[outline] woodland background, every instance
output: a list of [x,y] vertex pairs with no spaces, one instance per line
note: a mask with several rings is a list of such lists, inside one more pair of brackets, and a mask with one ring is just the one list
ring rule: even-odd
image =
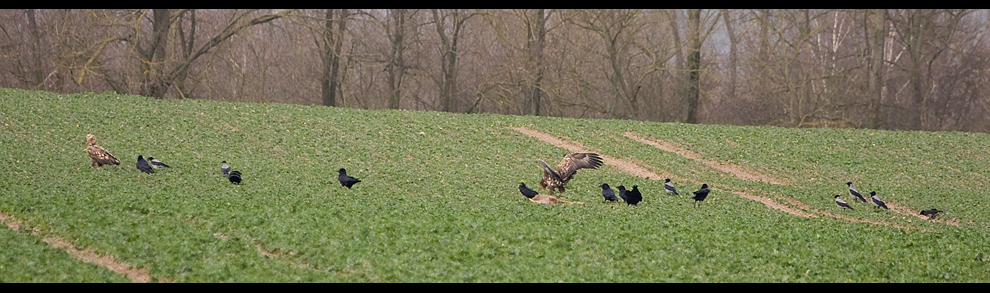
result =
[[461,113],[483,113],[795,127],[845,127],[910,130],[949,130],[990,132],[990,75],[988,71],[990,15],[986,10],[571,10],[540,9],[520,10],[346,10],[190,10],[174,9],[102,10],[18,10],[0,10],[0,86],[65,93],[110,91],[155,97],[289,103],[377,109],[434,110]]

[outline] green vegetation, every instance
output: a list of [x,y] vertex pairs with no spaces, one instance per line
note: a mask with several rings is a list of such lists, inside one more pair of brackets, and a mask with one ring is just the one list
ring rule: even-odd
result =
[[[973,133],[748,127],[382,110],[378,111],[279,104],[230,103],[202,100],[164,100],[113,94],[66,94],[0,89],[0,156],[4,163],[0,178],[0,210],[38,230],[148,270],[155,279],[182,282],[894,282],[990,282],[990,216],[985,213],[990,135]],[[585,204],[550,206],[529,203],[516,189],[521,180],[535,187],[542,174],[535,159],[557,162],[567,151],[514,131],[509,126],[523,126],[584,143],[587,148],[622,159],[635,160],[712,186],[712,196],[697,210],[691,200],[663,195],[662,180],[637,179],[608,164],[598,170],[582,170],[569,184],[563,199],[581,201]],[[7,230],[1,233],[0,281],[25,282],[87,281],[128,281],[48,246],[32,234]],[[736,163],[790,182],[786,186],[741,180],[696,162],[623,137],[625,131],[677,144],[717,161]],[[824,217],[801,218],[728,193],[723,186],[746,188],[764,196],[787,195],[818,209],[857,218],[909,226],[909,230]],[[959,227],[930,222],[850,201],[845,192],[845,181],[853,181],[861,192],[875,190],[888,201],[915,208],[936,208],[948,211],[943,218],[963,220]],[[639,185],[646,199],[638,206],[602,203],[598,184]],[[84,150],[88,132],[122,161],[120,166],[92,167]],[[137,155],[154,156],[173,167],[148,175],[134,168]],[[233,185],[220,175],[219,166],[223,159],[245,175],[242,185]],[[338,167],[363,181],[349,190],[335,182]],[[843,194],[856,211],[839,211],[832,202],[833,194]],[[686,193],[699,187],[675,182]],[[37,277],[39,269],[54,277]]]

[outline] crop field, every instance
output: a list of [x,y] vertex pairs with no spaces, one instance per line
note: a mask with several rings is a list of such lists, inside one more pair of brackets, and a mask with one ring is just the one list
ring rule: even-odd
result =
[[[990,282],[990,135],[981,133],[893,131],[861,129],[799,129],[390,110],[192,100],[165,100],[108,93],[61,94],[0,88],[0,247],[0,282]],[[543,173],[538,158],[554,166],[568,153],[576,151],[598,152],[606,159],[602,168],[579,170],[560,198],[577,203],[550,205],[529,202],[517,189],[520,181],[537,190]],[[636,206],[603,201],[599,184],[638,186],[645,199]],[[85,150],[87,133],[122,162],[94,168]],[[889,211],[851,199],[847,191],[847,180],[863,193],[875,191],[888,203]],[[147,175],[135,168],[138,155],[156,158],[172,166]],[[243,174],[242,184],[232,184],[219,172],[221,160]],[[338,168],[363,181],[348,189],[336,182]],[[688,196],[706,182],[712,194],[697,206]],[[671,178],[683,197],[664,193],[663,178]],[[945,211],[932,221],[917,213],[930,207]],[[856,210],[841,210],[832,199],[838,194]]]

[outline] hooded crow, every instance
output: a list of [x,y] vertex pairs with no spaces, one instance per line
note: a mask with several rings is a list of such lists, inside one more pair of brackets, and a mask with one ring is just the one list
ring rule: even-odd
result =
[[538,194],[539,193],[527,187],[524,183],[525,182],[521,182],[519,186],[519,189],[522,194],[528,198],[532,199],[532,198]]
[[137,160],[136,167],[141,171],[150,174],[154,173],[155,171],[143,157],[142,155],[139,155]]
[[338,176],[338,180],[341,184],[341,185],[346,187],[349,189],[355,184],[362,181],[347,175],[345,170],[346,169],[342,168],[338,170],[339,175]]
[[226,161],[222,161],[221,169],[222,173],[225,177],[228,176],[229,172],[230,172],[231,168],[227,163]]
[[669,178],[668,177],[665,181],[664,187],[667,193],[671,193],[674,195],[678,195],[679,197],[679,194],[673,184],[671,183]]
[[170,167],[159,160],[152,158],[154,157],[149,157],[148,159],[150,162],[151,166],[155,169],[162,167],[170,168]]
[[605,201],[610,202],[614,202],[618,200],[614,192],[610,187],[608,184],[604,183],[598,186],[602,188],[602,197],[603,195]]
[[695,200],[696,208],[698,203],[704,200],[708,195],[710,191],[710,190],[707,185],[708,184],[703,184],[699,190],[695,191],[693,191],[694,197],[691,197]]
[[835,202],[839,207],[848,209],[853,210],[855,210],[843,200],[840,197],[840,195],[835,195]]
[[848,190],[851,195],[856,198],[863,202],[867,202],[861,194],[853,187],[853,183],[851,182],[847,182],[847,184],[849,188],[849,190]]
[[875,206],[884,208],[885,209],[889,209],[876,193],[875,191],[870,191],[871,197],[871,201]]
[[925,215],[926,216],[930,219],[934,219],[938,212],[944,212],[936,209],[930,209],[928,210],[924,210],[920,212],[921,215]]
[[241,173],[238,171],[233,171],[229,173],[228,177],[229,181],[236,184],[240,184],[242,180]]

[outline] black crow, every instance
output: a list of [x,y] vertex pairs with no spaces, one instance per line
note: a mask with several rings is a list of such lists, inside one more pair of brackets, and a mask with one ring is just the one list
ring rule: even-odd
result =
[[136,165],[137,169],[138,169],[143,172],[150,174],[155,172],[154,170],[143,157],[142,155],[139,155]]
[[708,195],[710,191],[710,190],[707,185],[708,184],[703,184],[699,190],[695,191],[693,191],[694,196],[693,199],[695,200],[696,206],[697,208],[698,203],[704,200]]
[[227,177],[231,169],[231,168],[227,163],[226,161],[222,161],[221,169],[222,173],[225,177]]
[[669,178],[668,177],[665,181],[664,187],[667,193],[671,193],[674,195],[678,195],[679,197],[679,194],[673,184],[671,183]]
[[840,195],[835,195],[835,202],[839,207],[848,209],[853,210],[855,210],[843,200],[840,197]]
[[572,153],[565,156],[555,169],[550,168],[548,164],[542,160],[538,160],[541,164],[541,166],[544,171],[544,175],[540,183],[541,189],[550,189],[550,195],[553,195],[555,189],[562,193],[565,191],[565,186],[573,177],[578,170],[587,168],[592,169],[598,168],[603,162],[600,156],[594,153]]
[[634,185],[632,190],[628,191],[625,200],[626,201],[628,205],[636,205],[640,202],[641,202],[643,198],[639,190],[637,185]]
[[854,197],[858,199],[863,202],[867,202],[863,196],[853,187],[853,183],[851,182],[847,182],[847,184],[849,188],[849,193]]
[[346,169],[342,168],[338,170],[339,175],[338,176],[338,180],[341,184],[341,185],[346,187],[350,189],[353,185],[362,181],[347,175],[345,170]]
[[876,193],[875,191],[871,191],[870,194],[871,194],[871,198],[872,204],[878,207],[881,207],[885,209],[889,209]]
[[603,195],[605,201],[612,202],[614,202],[618,200],[614,192],[610,187],[608,184],[604,183],[598,186],[602,188],[602,197]]
[[532,199],[532,198],[538,194],[539,193],[527,187],[524,183],[525,182],[521,182],[519,186],[519,189],[522,194],[528,198]]
[[170,168],[170,167],[159,160],[152,158],[154,157],[149,157],[148,159],[150,162],[151,166],[155,169],[157,169],[161,167],[165,167]]
[[230,172],[228,177],[229,181],[236,184],[240,184],[242,180],[241,175],[242,174],[238,171],[234,171]]
[[936,209],[930,209],[928,210],[924,210],[919,213],[922,215],[928,216],[929,219],[934,219],[938,212],[943,212]]
[[628,190],[626,190],[624,186],[621,185],[616,188],[619,190],[619,197],[624,201],[628,202]]

